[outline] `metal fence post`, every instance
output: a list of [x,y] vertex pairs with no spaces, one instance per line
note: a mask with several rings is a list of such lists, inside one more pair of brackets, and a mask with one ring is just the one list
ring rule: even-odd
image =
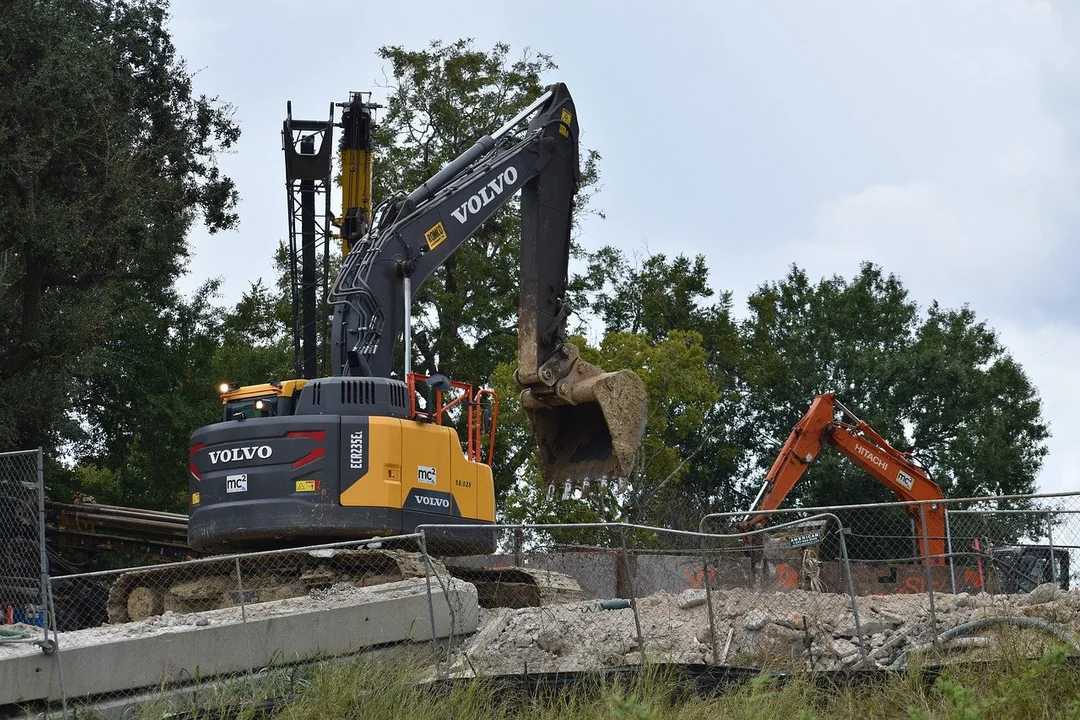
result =
[[[713,665],[718,663],[718,651],[713,601],[710,584],[709,575],[709,569],[705,538],[701,536],[700,540],[702,552],[702,577],[706,595],[706,601],[708,616],[712,661]],[[701,525],[699,525],[699,532],[701,529]]]
[[851,603],[854,623],[860,651],[862,656],[863,662],[867,661],[869,653],[868,642],[864,642],[861,625],[849,556],[847,551],[845,534],[843,525],[840,521],[838,516],[832,515],[832,517],[837,523],[842,566],[847,578],[848,592]]
[[936,650],[940,651],[940,643],[936,618],[936,608],[932,581],[931,562],[929,555],[929,543],[926,514],[926,503],[920,503],[920,511],[922,534],[922,554],[926,579],[933,644]]
[[237,582],[242,619],[242,623],[246,624],[246,605],[245,601],[240,562],[239,555],[235,559],[235,567],[237,578]]
[[[68,708],[62,661],[59,654],[58,625],[50,581],[45,526],[45,497],[43,449],[38,447],[36,455],[38,510],[39,550],[41,573],[41,583],[43,623],[43,650],[48,654],[56,653],[56,659],[63,717],[68,717]],[[54,636],[49,641],[49,630],[51,624]]]
[[[45,515],[43,465],[43,454],[42,449],[38,448],[36,453],[38,520],[40,579],[40,605],[42,617],[43,643],[42,647],[47,651],[50,646],[49,635],[49,574],[45,528]],[[55,618],[51,619],[55,625]]]
[[523,528],[520,526],[514,529],[514,562],[516,567],[522,567],[523,563],[523,551],[524,539]]
[[[419,536],[417,542],[426,568],[425,577],[429,614],[430,629],[432,634],[432,642],[435,648],[440,648],[434,612],[433,593],[431,578],[433,574],[440,586],[444,591],[444,596],[447,602],[450,621],[450,630],[446,650],[446,677],[448,677],[451,662],[456,618],[453,605],[450,601],[450,594],[442,584],[442,580],[437,573],[429,555],[426,543],[426,531],[418,528]],[[438,654],[435,652],[436,672],[436,677],[440,679],[444,677],[438,666]]]
[[945,527],[948,559],[950,572],[951,588],[952,594],[957,594],[954,562],[953,549],[951,539],[950,517],[951,511],[947,507],[945,510]]
[[1052,529],[1053,523],[1053,516],[1051,511],[1047,511],[1046,515],[1047,527],[1047,531],[1050,559],[1050,566],[1052,581],[1057,589],[1058,586],[1057,567],[1055,560],[1055,554]]
[[624,527],[620,533],[621,541],[621,546],[628,590],[630,606],[633,614],[637,637],[638,645],[643,667],[646,662],[646,658],[644,642],[635,594],[632,574],[630,569],[626,538],[626,530]]

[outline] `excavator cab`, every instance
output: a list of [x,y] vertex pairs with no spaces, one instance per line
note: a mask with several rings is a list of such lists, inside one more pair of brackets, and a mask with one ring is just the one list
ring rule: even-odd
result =
[[305,385],[306,380],[289,380],[282,382],[274,382],[245,386],[239,386],[224,382],[218,387],[223,408],[222,421],[269,417],[293,414],[294,398]]

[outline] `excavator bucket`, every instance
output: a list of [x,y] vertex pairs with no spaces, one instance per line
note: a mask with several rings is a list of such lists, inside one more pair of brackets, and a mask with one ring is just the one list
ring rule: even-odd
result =
[[644,434],[646,422],[647,401],[643,381],[631,370],[608,372],[578,359],[569,375],[557,383],[557,394],[538,396],[529,388],[522,393],[522,403],[528,414],[539,449],[540,472],[546,484],[602,479],[621,479],[628,477]]

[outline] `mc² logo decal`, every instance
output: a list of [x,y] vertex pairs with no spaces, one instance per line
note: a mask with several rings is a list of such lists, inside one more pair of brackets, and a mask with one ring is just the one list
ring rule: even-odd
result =
[[914,479],[902,470],[899,470],[897,476],[897,482],[904,486],[907,490],[912,490],[914,483]]
[[461,224],[465,223],[470,215],[474,215],[504,193],[507,186],[513,185],[518,178],[518,171],[512,166],[507,168],[495,178],[470,197],[450,214]]
[[417,481],[424,484],[435,485],[437,484],[437,472],[435,467],[419,465],[417,473]]
[[263,459],[267,459],[272,456],[273,450],[269,445],[242,447],[216,451],[210,451],[208,454],[210,463],[214,465],[222,463],[237,462],[245,460],[251,460],[256,458]]
[[248,474],[239,474],[237,475],[228,475],[226,478],[226,493],[247,492],[248,488]]

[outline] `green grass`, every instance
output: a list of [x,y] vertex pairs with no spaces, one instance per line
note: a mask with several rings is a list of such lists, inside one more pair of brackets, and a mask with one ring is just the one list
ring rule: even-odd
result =
[[688,696],[679,692],[672,678],[649,672],[629,684],[598,681],[592,685],[548,697],[516,698],[501,696],[483,682],[457,686],[439,696],[414,684],[410,673],[369,662],[324,669],[313,676],[296,701],[277,716],[289,720],[332,717],[393,719],[488,718],[518,719],[607,718],[614,720],[649,720],[725,718],[851,718],[855,720],[874,718],[976,719],[1080,717],[1080,670],[1069,664],[1064,649],[1052,648],[1036,661],[1005,657],[990,665],[974,669],[969,666],[950,670],[929,686],[917,670],[848,689],[822,690],[805,674],[783,684],[764,674],[744,686],[709,697]]
[[[387,655],[341,664],[320,666],[304,673],[284,668],[271,672],[261,684],[236,683],[231,690],[203,694],[194,704],[172,710],[225,710],[224,717],[259,718],[259,703],[266,698],[292,696],[274,717],[284,720],[315,718],[371,718],[379,720],[520,719],[694,720],[698,719],[805,718],[869,720],[873,718],[941,719],[1080,718],[1080,672],[1062,648],[1051,647],[1037,660],[1005,654],[993,663],[950,668],[930,684],[917,668],[865,683],[829,690],[817,686],[809,674],[798,674],[783,684],[767,674],[707,698],[681,691],[674,679],[659,671],[647,672],[628,682],[601,679],[544,696],[516,696],[482,682],[458,683],[438,692],[418,680],[430,674],[430,665],[415,656]],[[145,708],[140,717],[162,717],[163,707]]]

